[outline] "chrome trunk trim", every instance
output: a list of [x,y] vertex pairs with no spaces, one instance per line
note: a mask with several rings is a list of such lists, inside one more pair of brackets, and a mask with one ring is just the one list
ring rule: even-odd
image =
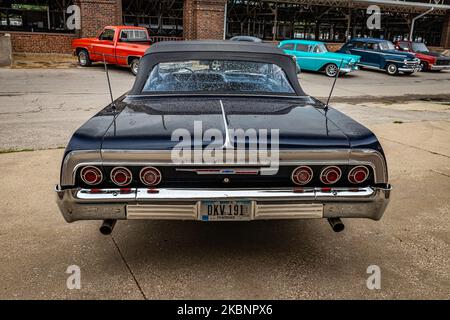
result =
[[[100,151],[96,150],[89,150],[85,151],[74,151],[67,154],[63,162],[60,182],[62,186],[75,186],[75,175],[77,170],[80,166],[93,165],[101,166],[105,165],[116,166],[126,166],[130,165],[143,166],[168,166],[187,167],[195,165],[204,166],[222,166],[226,167],[249,166],[249,162],[239,163],[195,163],[193,158],[192,163],[180,164],[174,164],[171,159],[171,150],[104,150]],[[320,150],[311,149],[307,150],[280,150],[279,156],[280,166],[293,165],[291,166],[308,165],[366,165],[371,166],[374,172],[374,177],[375,183],[387,183],[388,179],[386,162],[382,154],[376,150],[370,149],[330,149]],[[262,166],[268,165],[266,164],[259,164]],[[248,159],[248,152],[246,156]]]

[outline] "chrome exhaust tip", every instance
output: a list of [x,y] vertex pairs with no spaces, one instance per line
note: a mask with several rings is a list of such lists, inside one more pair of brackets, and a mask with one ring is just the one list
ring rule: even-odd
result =
[[344,230],[345,228],[344,224],[343,223],[340,218],[328,218],[328,221],[334,232],[340,232]]
[[112,232],[117,221],[118,220],[112,219],[105,219],[99,229],[100,233],[104,235],[110,235]]

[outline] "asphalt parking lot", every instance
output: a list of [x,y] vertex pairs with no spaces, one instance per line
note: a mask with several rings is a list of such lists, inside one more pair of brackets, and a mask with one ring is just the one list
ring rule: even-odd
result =
[[[391,203],[381,221],[359,220],[344,220],[346,231],[334,234],[325,220],[281,221],[218,224],[214,223],[159,221],[119,221],[111,237],[98,233],[99,222],[65,223],[54,202],[53,188],[58,180],[62,150],[74,130],[107,103],[109,98],[105,75],[100,65],[91,68],[18,70],[0,69],[0,166],[3,170],[0,192],[1,219],[0,228],[0,299],[42,298],[123,299],[195,298],[200,299],[282,298],[291,299],[333,298],[411,298],[415,299],[450,298],[450,203],[448,194],[450,190],[450,72],[432,73],[392,77],[380,72],[362,71],[339,78],[332,101],[337,107],[374,131],[381,140],[387,156],[391,183],[394,187]],[[320,74],[301,73],[300,80],[306,92],[321,98],[327,97],[332,80]],[[111,78],[114,95],[118,96],[130,88],[134,78],[127,69],[111,68]],[[372,264],[381,268],[381,290],[370,290],[366,287],[367,269]],[[81,289],[68,290],[66,268],[75,264],[81,268]]]

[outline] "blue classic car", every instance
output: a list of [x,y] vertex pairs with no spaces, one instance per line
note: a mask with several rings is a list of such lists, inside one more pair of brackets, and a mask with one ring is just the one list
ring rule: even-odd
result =
[[411,74],[420,69],[420,59],[416,58],[414,54],[396,50],[395,46],[391,41],[372,38],[355,38],[344,44],[337,52],[359,55],[361,58],[359,65],[361,67],[381,70],[385,70],[390,75],[395,75],[401,72],[407,74]]
[[286,54],[296,57],[297,63],[302,70],[319,71],[324,71],[327,76],[332,77],[336,75],[339,66],[341,66],[340,73],[345,74],[354,71],[358,69],[357,64],[360,60],[360,56],[346,54],[329,52],[324,43],[319,41],[299,40],[284,40],[286,41],[281,41],[278,47],[284,50]]
[[341,218],[368,218],[379,221],[391,196],[386,160],[380,142],[370,130],[337,110],[304,93],[298,80],[294,61],[280,49],[267,44],[233,41],[182,41],[155,43],[141,59],[139,71],[132,89],[92,117],[74,133],[64,152],[59,183],[56,187],[57,201],[60,211],[67,222],[82,220],[104,220],[100,230],[104,235],[111,232],[117,220],[138,219],[164,219],[210,221],[233,221],[326,218],[335,232],[344,228]]

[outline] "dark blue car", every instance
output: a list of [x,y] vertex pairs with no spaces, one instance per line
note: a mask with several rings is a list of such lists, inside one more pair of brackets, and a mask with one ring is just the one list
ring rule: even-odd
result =
[[337,52],[348,54],[357,55],[361,57],[361,59],[358,65],[362,67],[381,70],[385,70],[390,75],[395,75],[401,72],[407,74],[411,74],[420,69],[420,60],[411,53],[399,51],[395,49],[395,45],[390,41],[381,39],[369,38],[356,38],[349,41],[340,49]]
[[76,131],[67,146],[61,168],[60,183],[56,188],[58,205],[66,221],[87,220],[105,220],[100,230],[104,235],[111,232],[117,220],[136,219],[220,221],[327,218],[334,231],[343,231],[342,218],[366,218],[380,220],[391,197],[386,159],[380,142],[370,130],[337,110],[306,94],[301,88],[293,59],[275,46],[258,43],[231,41],[166,41],[152,45],[140,61],[139,71],[132,89],[95,115]]

